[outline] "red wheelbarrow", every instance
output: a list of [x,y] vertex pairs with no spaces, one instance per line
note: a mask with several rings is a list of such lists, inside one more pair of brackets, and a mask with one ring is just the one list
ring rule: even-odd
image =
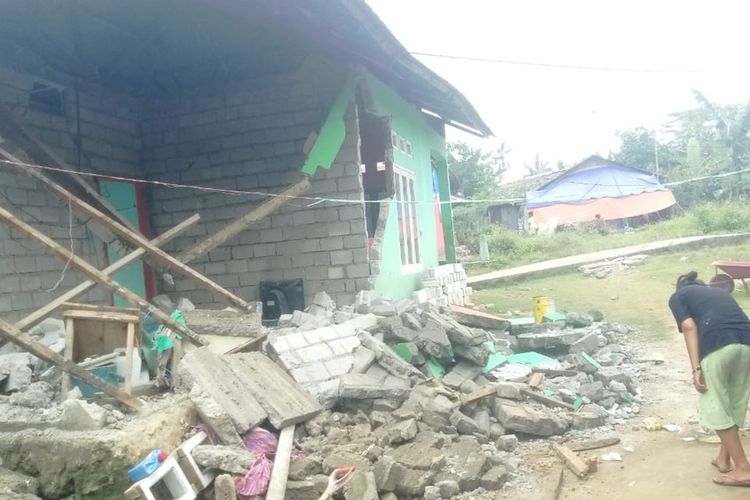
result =
[[[750,261],[716,261],[712,264],[716,269],[716,274],[711,280],[711,285],[725,290],[730,293],[734,290],[734,280],[741,280],[747,292],[750,293],[750,289],[745,279],[750,277]],[[724,273],[719,273],[720,269]]]

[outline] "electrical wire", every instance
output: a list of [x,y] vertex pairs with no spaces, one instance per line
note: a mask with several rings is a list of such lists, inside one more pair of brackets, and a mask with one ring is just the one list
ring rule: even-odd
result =
[[617,72],[646,73],[678,73],[682,74],[687,73],[705,73],[703,71],[692,69],[671,69],[620,67],[594,66],[585,65],[563,64],[514,60],[453,55],[425,52],[410,52],[411,55],[417,56],[476,62],[480,62],[523,66],[575,70]]
[[[283,198],[307,202],[307,208],[321,203],[350,204],[379,204],[387,201],[394,204],[417,205],[447,205],[499,203],[516,203],[526,201],[525,197],[457,200],[443,201],[408,201],[392,199],[384,200],[348,199],[308,196],[294,196],[258,191],[218,188],[129,177],[73,170],[36,164],[0,159],[0,165],[32,168],[42,170],[66,173],[118,181],[158,186],[175,189],[186,189],[215,194],[223,194],[235,196],[250,196],[264,198]],[[750,172],[750,168],[735,171],[696,177],[662,184],[664,186],[675,186],[688,183],[718,178],[723,178]],[[625,187],[625,185],[613,185],[591,183],[591,185],[614,187]]]

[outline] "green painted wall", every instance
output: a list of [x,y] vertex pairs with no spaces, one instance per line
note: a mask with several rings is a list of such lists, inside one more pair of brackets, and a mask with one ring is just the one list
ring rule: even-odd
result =
[[[431,203],[433,195],[432,178],[432,157],[443,158],[445,153],[444,139],[427,123],[427,117],[412,104],[405,101],[387,86],[369,74],[366,80],[375,105],[380,113],[391,117],[392,130],[412,143],[413,153],[411,158],[394,147],[393,155],[395,165],[415,173],[415,184],[420,244],[423,270],[438,265],[437,234],[434,207]],[[390,209],[383,240],[381,269],[375,284],[374,295],[397,299],[411,296],[412,292],[420,288],[422,271],[409,274],[402,273],[398,226],[398,210],[394,204]],[[443,226],[447,236],[446,253],[455,256],[450,206],[445,204],[446,209],[443,213]],[[440,181],[447,180],[447,172],[441,172],[444,162],[437,161]],[[441,190],[445,193],[450,193],[447,183]],[[451,219],[450,223],[446,225],[446,217]]]
[[[136,189],[135,185],[127,182],[107,181],[100,181],[100,192],[107,201],[135,227],[139,229]],[[142,298],[146,298],[146,294],[143,262],[139,260],[112,275],[113,279]],[[114,305],[120,307],[131,307],[130,303],[118,295],[114,293]],[[109,262],[113,263],[119,259],[118,254],[109,246],[107,249]]]

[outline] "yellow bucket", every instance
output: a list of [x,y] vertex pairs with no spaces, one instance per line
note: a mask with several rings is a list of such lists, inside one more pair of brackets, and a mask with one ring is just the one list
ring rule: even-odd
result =
[[534,321],[537,323],[541,323],[544,317],[547,313],[555,311],[555,304],[554,299],[544,296],[534,296],[533,299],[533,303]]

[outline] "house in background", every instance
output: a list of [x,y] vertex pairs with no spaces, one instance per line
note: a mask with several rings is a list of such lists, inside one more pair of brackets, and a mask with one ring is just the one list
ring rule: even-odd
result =
[[[216,249],[190,263],[192,267],[246,300],[260,300],[261,291],[298,282],[306,298],[325,290],[341,303],[351,302],[359,290],[372,290],[376,296],[407,297],[420,287],[422,272],[443,260],[455,263],[452,214],[449,202],[450,192],[445,154],[444,126],[455,126],[482,136],[492,133],[460,92],[412,57],[362,0],[133,0],[128,2],[27,0],[7,0],[0,21],[0,107],[69,168],[105,177],[86,177],[89,186],[77,192],[86,201],[124,219],[147,236],[158,235],[197,212],[202,222],[163,247],[173,255],[200,241],[266,198],[256,193],[277,193],[308,175],[312,189]],[[101,269],[128,250],[83,219],[70,226],[68,208],[42,185],[8,164],[0,164],[0,204]],[[82,281],[83,277],[22,237],[0,226],[0,314],[17,319]],[[114,277],[147,298],[164,288],[151,269],[139,264],[125,269]],[[207,308],[224,305],[192,282],[177,276],[172,292]],[[104,303],[113,301],[108,293],[97,289],[81,300]],[[65,173],[47,173],[58,182],[70,184]],[[28,151],[31,162],[45,161]],[[174,185],[202,186],[195,190]]]
[[623,165],[595,156],[591,156],[535,190],[527,193],[526,209],[533,213],[534,221],[537,226],[571,224],[594,221],[598,217],[605,221],[623,221],[631,224],[665,216],[676,203],[673,193],[666,187],[651,173],[632,167]]

